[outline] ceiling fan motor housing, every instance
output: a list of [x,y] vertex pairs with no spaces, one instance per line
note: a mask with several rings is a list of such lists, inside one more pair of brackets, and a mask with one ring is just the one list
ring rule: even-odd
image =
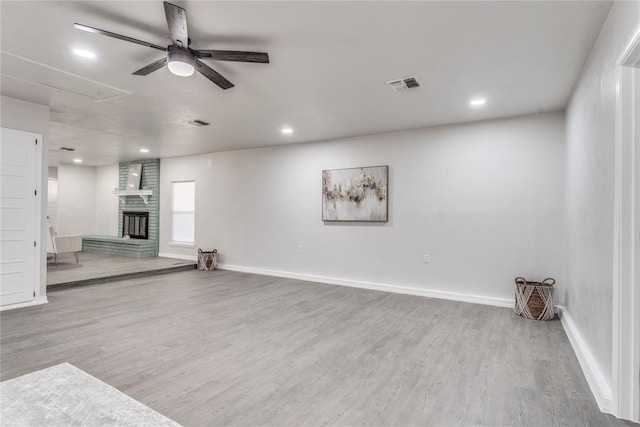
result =
[[183,76],[189,76],[193,74],[195,67],[196,58],[194,53],[189,48],[182,48],[176,45],[169,45],[167,50],[168,52],[167,56],[168,66],[172,73]]

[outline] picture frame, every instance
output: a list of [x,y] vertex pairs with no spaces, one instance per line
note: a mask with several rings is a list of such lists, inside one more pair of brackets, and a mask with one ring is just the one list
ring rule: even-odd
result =
[[388,222],[388,164],[378,166],[371,166],[322,170],[322,220],[326,222]]
[[140,189],[142,173],[142,163],[131,163],[128,168],[127,182],[127,186],[125,190],[130,191],[136,191]]

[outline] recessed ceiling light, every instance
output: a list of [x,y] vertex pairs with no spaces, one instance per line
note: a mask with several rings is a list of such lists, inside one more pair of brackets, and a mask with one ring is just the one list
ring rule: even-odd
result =
[[76,158],[72,160],[74,161],[72,162],[77,163],[82,163],[82,159],[78,158]]
[[96,57],[95,53],[92,52],[87,50],[81,49],[73,49],[74,54],[86,58],[90,58],[92,59]]
[[477,99],[472,99],[469,104],[469,105],[473,107],[477,107],[482,106],[486,104],[486,99],[484,98],[475,98]]
[[287,135],[291,134],[293,133],[293,129],[290,127],[284,127],[281,129],[281,133]]
[[149,153],[149,149],[143,148],[142,147],[139,151],[142,153]]

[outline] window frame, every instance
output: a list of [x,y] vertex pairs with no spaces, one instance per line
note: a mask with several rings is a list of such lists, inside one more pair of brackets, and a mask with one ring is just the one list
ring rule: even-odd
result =
[[[170,240],[168,244],[175,247],[195,248],[195,224],[196,208],[195,204],[196,182],[193,178],[192,180],[187,180],[171,181],[171,205]],[[193,218],[193,241],[190,242],[174,240],[174,213],[187,214],[192,214]],[[175,210],[175,184],[184,184],[186,183],[193,183],[193,195],[194,203],[193,210]]]

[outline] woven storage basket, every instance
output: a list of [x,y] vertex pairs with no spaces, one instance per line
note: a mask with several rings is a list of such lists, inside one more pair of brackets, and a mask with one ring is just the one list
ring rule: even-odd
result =
[[200,249],[198,249],[198,262],[197,266],[198,270],[205,271],[210,271],[215,270],[217,258],[217,248],[212,251],[203,251]]
[[535,282],[527,281],[521,277],[515,278],[515,304],[514,313],[525,318],[537,320],[552,320],[554,317],[554,312],[553,297],[555,280],[552,278],[545,279],[541,282]]

